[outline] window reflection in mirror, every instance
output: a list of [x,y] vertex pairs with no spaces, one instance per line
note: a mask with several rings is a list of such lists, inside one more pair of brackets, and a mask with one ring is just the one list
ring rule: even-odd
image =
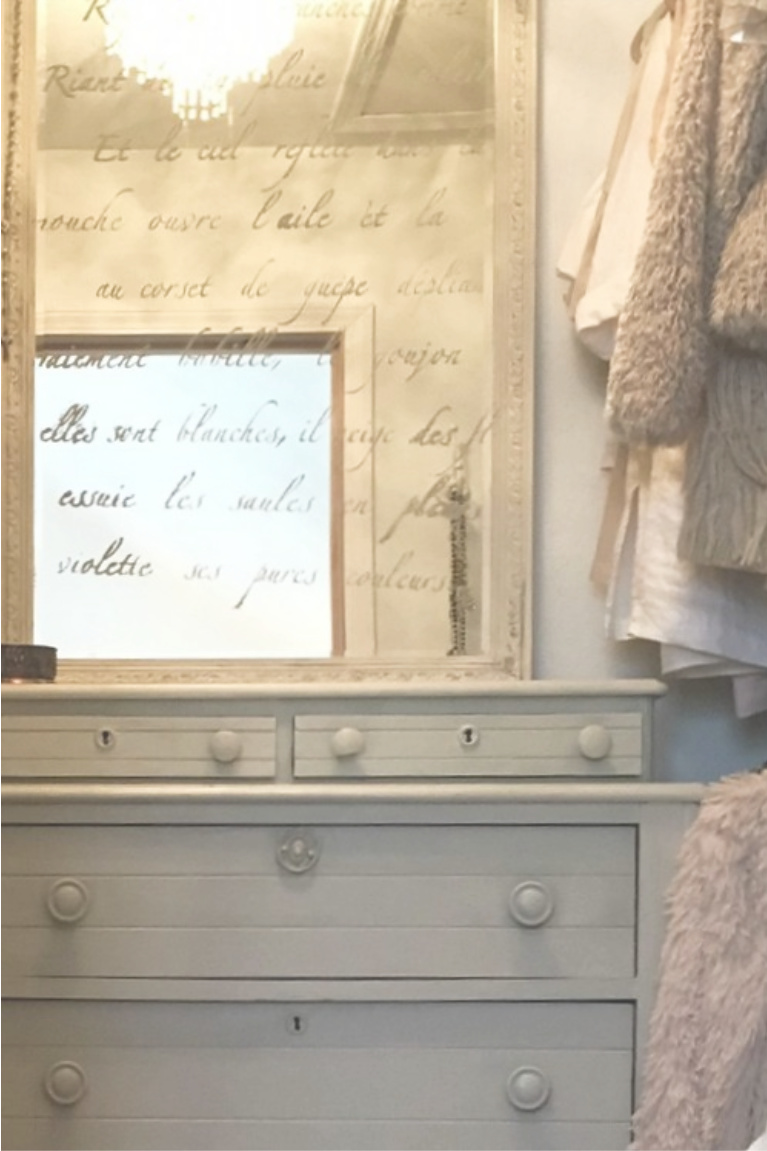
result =
[[[426,658],[485,656],[495,647],[491,603],[517,627],[521,555],[493,552],[519,520],[518,461],[496,482],[523,430],[511,427],[498,318],[518,332],[522,313],[498,313],[497,257],[510,236],[497,208],[494,14],[489,0],[300,0],[291,37],[256,75],[231,77],[218,96],[175,88],[171,77],[138,69],[105,0],[38,0],[38,130],[36,233],[36,323],[38,343],[36,438],[36,640],[58,643],[57,622],[67,609],[59,565],[102,555],[117,540],[151,568],[152,577],[115,576],[105,582],[103,620],[111,596],[124,638],[141,634],[148,610],[160,614],[172,585],[157,577],[170,561],[158,541],[181,542],[165,489],[194,472],[186,499],[210,499],[210,527],[187,531],[172,570],[219,567],[206,559],[205,531],[219,531],[238,577],[206,623],[189,623],[195,633],[132,647],[133,658],[279,655]],[[265,563],[318,572],[313,627],[300,626],[287,601],[264,600],[263,611],[285,613],[274,633],[240,635],[242,584],[254,563],[248,534],[215,522],[210,484],[199,486],[213,449],[179,455],[178,433],[189,410],[222,406],[218,392],[259,389],[261,380],[196,379],[165,354],[139,369],[109,372],[56,368],[45,356],[66,345],[70,353],[146,345],[170,332],[187,343],[212,333],[262,333],[283,341],[307,332],[337,338],[344,363],[330,389],[329,437],[318,473],[301,457],[269,474],[269,463],[231,457],[232,489],[215,488],[222,503],[305,476],[299,496],[313,509],[302,544],[314,553],[290,564],[282,517],[257,513],[257,538]],[[131,491],[140,473],[143,512],[130,536],[121,517],[107,523],[102,509],[57,503],[63,491]],[[58,443],[55,480],[50,442],[41,438],[72,405],[88,408],[82,426],[99,426],[93,441]],[[78,647],[69,633],[59,645],[62,657],[105,659],[128,655],[97,623]],[[281,423],[295,438],[322,407],[305,381],[283,386],[297,406]],[[152,443],[126,445],[101,440],[103,429],[156,429]],[[246,420],[245,403],[221,425]],[[66,405],[52,399],[66,376]],[[148,39],[163,25],[157,17],[142,32]]]
[[257,336],[158,341],[85,348],[81,340],[48,341],[37,350],[36,383],[35,617],[41,634],[56,634],[59,650],[78,659],[191,659],[328,657],[343,651],[343,587],[341,553],[342,475],[331,413],[342,411],[340,355],[307,349],[308,340],[287,340],[282,351]]

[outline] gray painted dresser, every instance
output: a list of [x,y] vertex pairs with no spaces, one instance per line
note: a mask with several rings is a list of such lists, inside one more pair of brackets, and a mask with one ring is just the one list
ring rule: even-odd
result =
[[9,687],[4,693],[4,1147],[9,1148],[135,1149],[618,1148],[626,1146],[663,927],[663,898],[683,831],[694,816],[701,788],[650,782],[652,684],[638,683],[306,689],[243,687]]

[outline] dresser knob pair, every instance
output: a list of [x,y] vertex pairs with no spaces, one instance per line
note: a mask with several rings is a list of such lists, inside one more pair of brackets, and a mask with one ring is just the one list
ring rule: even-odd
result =
[[[612,734],[603,724],[590,724],[583,727],[578,734],[577,740],[579,751],[584,758],[595,761],[607,758],[612,746]],[[331,752],[338,758],[349,758],[360,754],[365,748],[365,733],[355,727],[347,726],[337,730],[330,737]],[[465,748],[475,748],[480,741],[480,731],[474,724],[464,724],[457,733],[458,743]],[[218,733],[222,735],[233,733]]]
[[[551,1083],[545,1074],[537,1068],[530,1065],[516,1069],[507,1080],[507,1095],[512,1106],[521,1111],[535,1111],[543,1107],[549,1099],[551,1092]],[[87,1089],[87,1082],[85,1074],[81,1066],[73,1061],[61,1061],[50,1067],[45,1075],[43,1083],[45,1092],[51,1101],[59,1106],[74,1106],[83,1098]]]

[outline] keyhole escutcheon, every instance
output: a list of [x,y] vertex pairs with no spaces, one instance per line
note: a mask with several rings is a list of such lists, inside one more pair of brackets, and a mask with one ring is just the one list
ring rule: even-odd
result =
[[288,1017],[287,1024],[287,1028],[290,1033],[295,1035],[302,1034],[306,1031],[307,1025],[306,1019],[303,1015],[297,1014],[293,1014]]
[[468,748],[474,747],[478,744],[480,737],[479,731],[474,724],[463,724],[459,730],[458,736],[459,742],[463,747]]

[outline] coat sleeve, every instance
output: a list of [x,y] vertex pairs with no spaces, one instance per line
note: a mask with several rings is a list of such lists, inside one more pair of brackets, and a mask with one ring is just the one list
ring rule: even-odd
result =
[[608,382],[607,417],[613,429],[626,441],[673,445],[686,440],[702,408],[711,364],[708,313],[710,286],[710,256],[706,246],[707,214],[715,152],[717,100],[721,47],[718,22],[719,0],[693,0],[685,6],[685,26],[673,76],[668,118],[651,191],[646,226],[624,310],[620,318]]

